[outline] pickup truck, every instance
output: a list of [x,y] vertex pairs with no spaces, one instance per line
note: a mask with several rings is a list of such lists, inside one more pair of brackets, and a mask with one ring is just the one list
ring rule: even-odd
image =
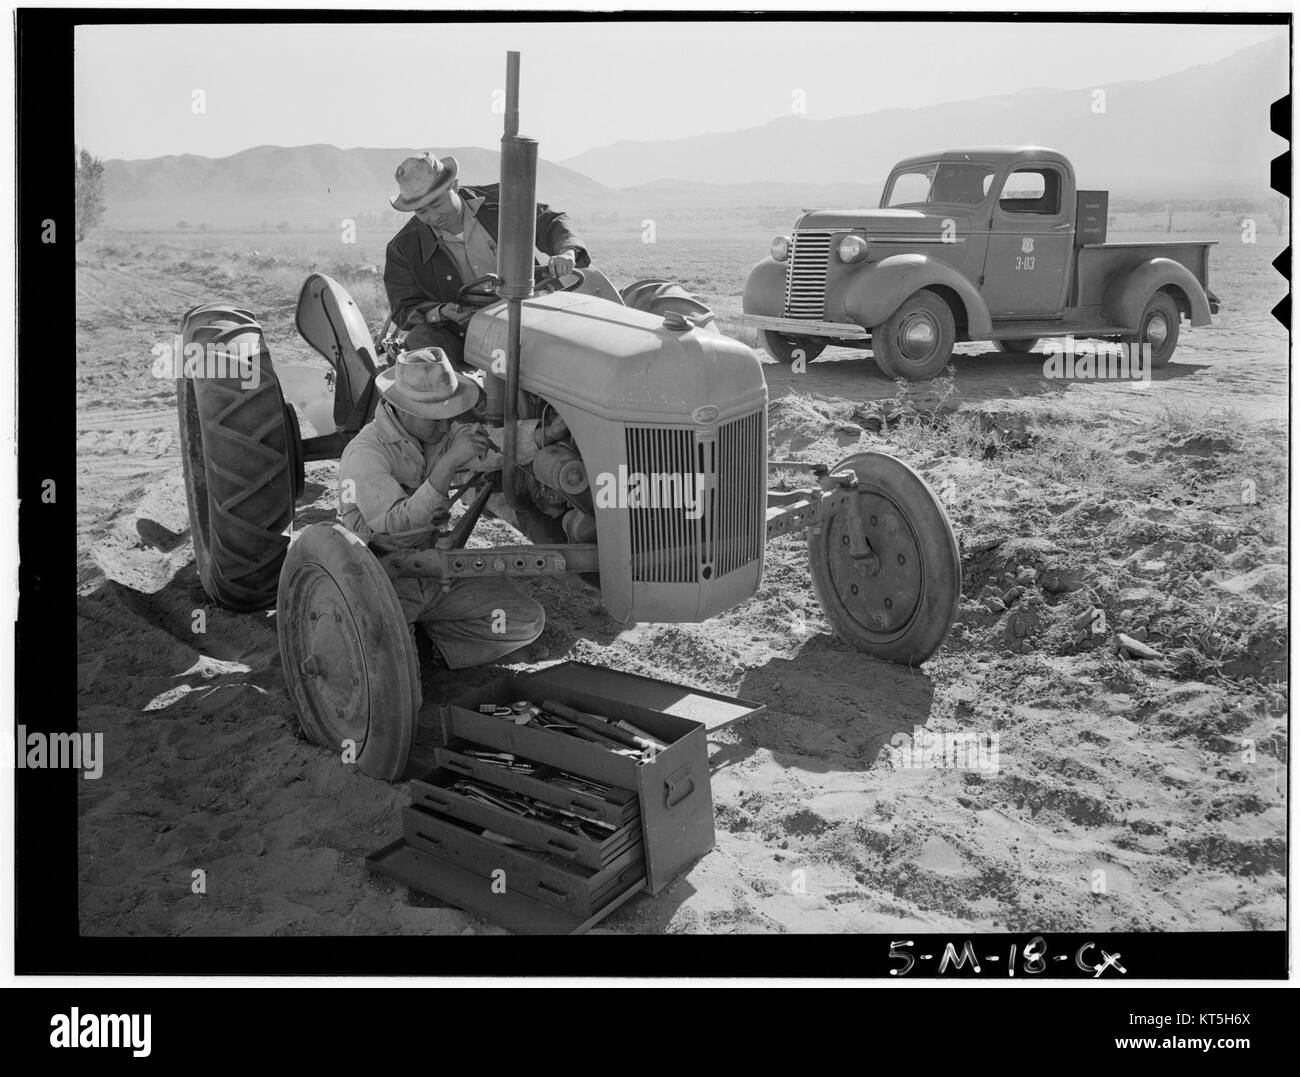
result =
[[751,270],[744,290],[741,323],[758,330],[765,351],[780,363],[812,361],[829,345],[871,349],[879,368],[890,378],[929,380],[946,367],[956,342],[990,340],[1001,352],[1028,353],[1041,338],[1073,336],[1140,345],[1150,367],[1164,366],[1175,351],[1182,318],[1192,326],[1207,326],[1220,304],[1208,287],[1210,241],[1106,243],[1108,193],[1077,189],[1074,169],[1064,154],[1039,147],[965,148],[904,159],[890,172],[878,209],[805,211],[791,236],[776,237],[768,257]]

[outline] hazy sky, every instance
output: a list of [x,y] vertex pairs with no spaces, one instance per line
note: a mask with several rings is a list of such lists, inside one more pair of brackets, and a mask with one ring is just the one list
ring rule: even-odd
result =
[[[506,49],[522,51],[521,133],[541,140],[541,156],[555,161],[620,139],[652,140],[755,126],[790,113],[799,90],[810,118],[828,118],[892,107],[913,107],[1040,87],[1077,88],[1161,77],[1285,33],[1285,27],[1014,23],[695,22],[668,23],[564,23],[457,25],[267,25],[80,27],[76,33],[76,139],[102,157],[141,158],[188,152],[217,158],[255,145],[420,146],[497,145],[503,118],[493,111],[493,93],[503,87]],[[194,112],[195,90],[203,91],[205,113]],[[773,178],[787,166],[773,161]]]

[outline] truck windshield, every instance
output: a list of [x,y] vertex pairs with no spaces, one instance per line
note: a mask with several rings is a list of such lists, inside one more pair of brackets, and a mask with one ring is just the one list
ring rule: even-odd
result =
[[938,162],[911,168],[895,174],[891,179],[883,204],[885,208],[932,204],[979,205],[984,201],[995,172],[991,166],[966,162]]

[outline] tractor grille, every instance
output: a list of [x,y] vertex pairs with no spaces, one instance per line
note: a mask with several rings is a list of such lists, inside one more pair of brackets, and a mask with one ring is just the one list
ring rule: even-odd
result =
[[[634,582],[693,583],[717,579],[759,558],[764,537],[766,464],[762,412],[727,423],[716,429],[631,426],[626,429],[629,487],[628,509]],[[637,507],[631,484],[641,481],[654,498],[648,506]],[[684,491],[690,502],[689,507],[680,495]]]
[[826,284],[832,231],[798,231],[793,234],[787,276],[786,317],[821,320],[823,316]]

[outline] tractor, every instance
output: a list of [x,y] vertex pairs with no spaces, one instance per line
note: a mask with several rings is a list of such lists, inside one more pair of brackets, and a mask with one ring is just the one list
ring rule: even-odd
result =
[[[464,508],[430,548],[380,553],[339,523],[314,523],[289,536],[308,461],[336,458],[373,412],[381,360],[399,344],[377,347],[356,304],[336,281],[316,273],[302,287],[295,320],[300,334],[332,365],[334,431],[305,440],[281,388],[260,327],[249,311],[211,303],[187,312],[182,329],[184,343],[251,356],[255,377],[185,377],[177,385],[182,455],[196,564],[203,586],[214,602],[239,611],[275,607],[283,675],[306,736],[332,752],[350,739],[363,772],[391,782],[402,778],[422,701],[416,646],[390,580],[407,576],[455,579],[576,574],[599,590],[605,610],[619,622],[701,623],[753,597],[762,579],[766,539],[806,533],[813,589],[838,639],[864,653],[898,663],[919,665],[941,645],[956,618],[962,571],[953,531],[938,497],[915,471],[889,455],[869,451],[830,465],[809,465],[806,489],[767,491],[767,387],[754,350],[716,331],[709,311],[669,281],[644,281],[619,291],[591,267],[561,281],[538,275],[534,260],[537,141],[518,136],[518,53],[508,53],[497,275],[466,284],[459,299],[476,307],[467,329],[464,358],[482,380],[481,421],[502,427],[504,464],[499,471],[473,477],[452,496]],[[522,467],[515,446],[516,419],[560,416],[570,433]],[[631,475],[664,485],[689,477],[693,495],[685,500],[599,497],[610,477]],[[530,541],[503,547],[471,547],[470,539],[485,510],[507,521]]]

